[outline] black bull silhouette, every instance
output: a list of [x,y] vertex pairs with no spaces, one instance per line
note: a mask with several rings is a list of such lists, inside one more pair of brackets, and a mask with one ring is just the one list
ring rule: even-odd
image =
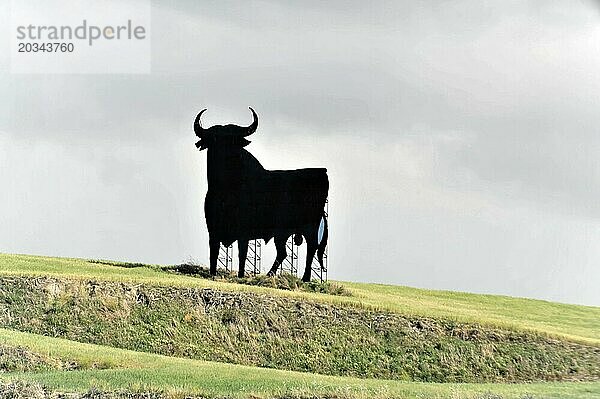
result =
[[[329,185],[326,168],[313,168],[293,170],[266,170],[252,154],[243,148],[251,142],[244,138],[255,132],[258,126],[258,116],[251,107],[253,123],[247,127],[232,125],[216,125],[206,129],[202,127],[200,119],[206,108],[198,114],[194,123],[195,134],[201,139],[195,144],[200,150],[207,149],[207,166],[208,190],[205,201],[205,215],[209,235],[210,257],[210,273],[215,276],[220,244],[228,246],[237,240],[239,256],[239,276],[243,277],[249,239],[262,239],[267,242],[274,237],[277,254],[269,275],[273,275],[286,257],[286,240],[293,234],[296,243],[301,244],[303,235],[307,243],[307,255],[303,281],[310,281],[312,261],[316,252],[319,263],[323,268],[323,258],[328,236],[327,222],[324,211]],[[323,223],[322,238],[318,232]]]

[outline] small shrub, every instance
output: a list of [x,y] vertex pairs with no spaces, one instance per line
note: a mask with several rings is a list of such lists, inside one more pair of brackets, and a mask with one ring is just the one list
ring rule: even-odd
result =
[[87,262],[91,263],[107,265],[112,266],[116,266],[126,268],[148,267],[150,267],[148,265],[140,263],[134,262],[136,263],[128,262],[113,261],[98,259],[91,259]]

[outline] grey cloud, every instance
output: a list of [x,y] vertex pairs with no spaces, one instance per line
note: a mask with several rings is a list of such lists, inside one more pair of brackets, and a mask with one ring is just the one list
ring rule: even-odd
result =
[[[299,2],[212,2],[176,1],[154,6],[152,23],[153,71],[152,75],[9,75],[7,54],[0,55],[0,145],[3,186],[11,186],[14,197],[3,199],[0,216],[13,230],[0,234],[5,250],[176,263],[189,255],[205,260],[207,247],[200,204],[205,186],[202,154],[195,151],[191,123],[197,110],[208,106],[205,123],[247,122],[249,104],[259,111],[262,126],[249,149],[268,167],[278,168],[327,165],[332,179],[332,277],[519,295],[598,304],[599,298],[592,288],[600,278],[592,266],[600,257],[593,249],[600,209],[596,203],[600,185],[598,100],[600,57],[596,53],[598,16],[590,2],[567,6],[562,2]],[[536,284],[525,284],[537,275]],[[556,249],[559,241],[568,249]]]

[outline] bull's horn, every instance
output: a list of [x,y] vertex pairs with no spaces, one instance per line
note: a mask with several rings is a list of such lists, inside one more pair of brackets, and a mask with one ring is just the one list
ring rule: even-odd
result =
[[253,117],[253,121],[251,125],[249,126],[248,126],[246,134],[244,134],[244,137],[253,134],[256,130],[258,126],[258,117],[256,113],[251,106],[249,108],[252,113]]
[[194,123],[194,131],[195,133],[198,137],[202,137],[205,131],[204,127],[203,129],[202,127],[200,119],[202,115],[207,109],[203,109],[196,117]]

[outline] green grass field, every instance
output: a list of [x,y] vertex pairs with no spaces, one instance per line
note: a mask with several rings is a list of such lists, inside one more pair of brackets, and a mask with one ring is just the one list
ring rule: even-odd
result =
[[51,371],[35,373],[0,374],[0,380],[20,379],[39,382],[51,388],[69,391],[86,391],[91,385],[106,390],[126,389],[131,390],[163,390],[175,397],[186,394],[200,394],[212,396],[243,398],[251,397],[266,398],[288,395],[337,396],[347,398],[451,398],[455,399],[472,398],[490,393],[506,398],[521,398],[526,395],[543,398],[596,398],[600,390],[600,383],[548,383],[526,384],[435,384],[325,376],[319,375],[176,358],[118,349],[19,332],[0,328],[0,343],[23,347],[47,355],[76,361],[85,367],[101,364],[102,369],[86,369],[75,371]]
[[[600,382],[576,383],[553,382],[521,384],[440,384],[330,376],[165,356],[73,341],[0,328],[0,344],[25,348],[40,355],[79,363],[80,369],[72,371],[51,370],[25,373],[13,372],[0,374],[0,382],[14,379],[38,382],[58,391],[87,391],[91,386],[103,389],[158,390],[177,398],[186,394],[200,394],[212,397],[259,398],[294,397],[385,398],[450,398],[455,399],[494,398],[600,398]],[[353,293],[350,297],[271,289],[166,273],[153,266],[129,268],[93,263],[87,260],[0,254],[0,276],[50,276],[60,278],[118,281],[151,285],[185,287],[205,287],[225,291],[247,291],[359,308],[386,310],[405,315],[440,318],[520,330],[533,331],[566,340],[600,347],[600,308],[552,303],[544,301],[497,296],[426,290],[404,287],[358,283],[340,283]]]

